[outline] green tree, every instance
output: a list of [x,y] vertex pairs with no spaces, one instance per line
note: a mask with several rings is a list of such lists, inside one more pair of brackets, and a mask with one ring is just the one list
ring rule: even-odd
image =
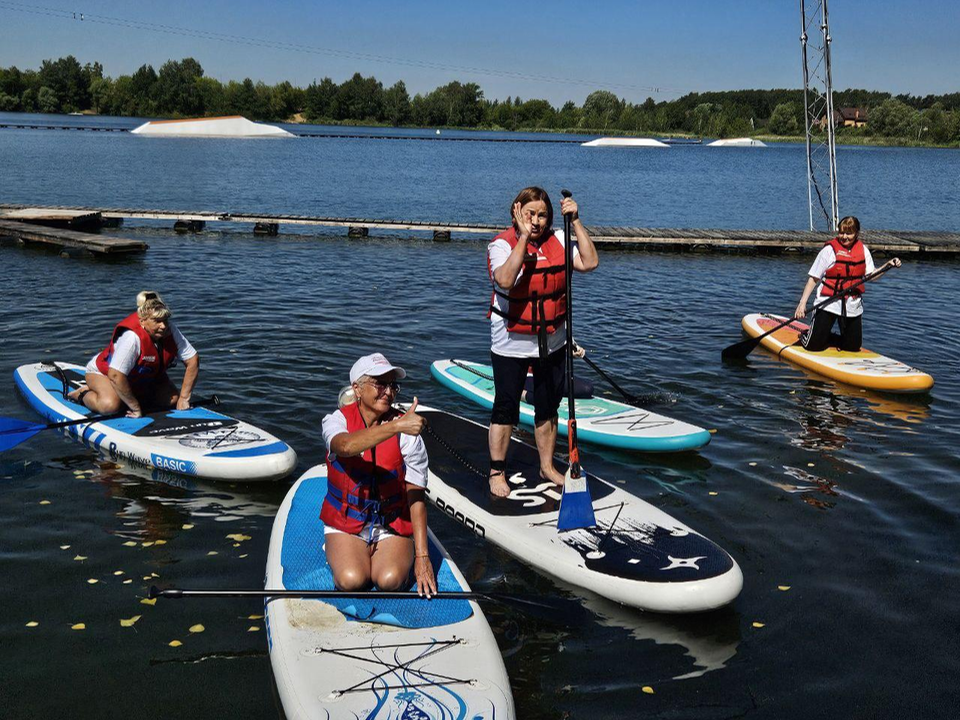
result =
[[241,84],[231,80],[227,85],[225,90],[227,113],[236,114],[249,118],[256,116],[258,100],[256,88],[251,78],[245,78]]
[[89,90],[91,101],[91,107],[95,113],[101,114],[109,104],[111,92],[111,82],[108,78],[98,77],[94,77],[90,84]]
[[355,73],[351,78],[339,86],[331,104],[331,113],[333,118],[337,120],[381,120],[383,116],[383,85],[373,77],[365,78],[359,73]]
[[409,94],[403,81],[399,81],[383,92],[384,119],[394,126],[400,126],[409,122],[411,115],[411,103]]
[[198,79],[197,84],[197,88],[201,98],[201,103],[205,115],[214,116],[220,116],[229,114],[229,109],[227,106],[225,88],[217,79],[208,77],[203,77]]
[[37,104],[38,110],[43,113],[57,113],[60,109],[60,102],[55,91],[51,87],[44,86],[40,88],[38,95]]
[[616,123],[625,106],[625,102],[609,91],[596,91],[587,96],[583,106],[583,118],[581,122],[587,127],[594,128],[606,128]]
[[315,82],[305,89],[305,114],[308,120],[315,121],[332,118],[331,106],[337,91],[337,85],[328,77],[324,77],[319,84]]
[[157,74],[151,65],[145,63],[131,77],[130,91],[131,95],[128,114],[135,115],[144,115],[148,116],[157,114],[157,105],[153,91],[158,79]]
[[768,131],[776,135],[796,135],[801,133],[800,108],[796,103],[789,102],[779,104],[774,108],[767,125]]
[[203,76],[203,68],[194,58],[185,58],[181,61],[169,60],[162,65],[151,93],[157,104],[157,109],[161,114],[194,117],[204,114],[203,99],[198,82]]
[[19,109],[19,99],[15,96],[10,95],[0,90],[0,111],[9,112],[15,111]]
[[70,55],[55,61],[44,60],[38,74],[38,81],[41,86],[46,86],[54,92],[58,102],[58,110],[62,108],[66,112],[81,110],[89,107],[88,79],[76,58]]
[[869,125],[873,133],[889,137],[913,137],[919,125],[920,117],[918,112],[897,98],[890,98],[881,103],[878,107],[872,110],[869,116]]
[[714,118],[717,113],[718,109],[713,103],[700,103],[691,111],[691,124],[690,129],[698,135],[716,135]]
[[21,96],[20,104],[21,108],[24,112],[32,112],[36,111],[37,99],[37,93],[31,88],[24,90]]

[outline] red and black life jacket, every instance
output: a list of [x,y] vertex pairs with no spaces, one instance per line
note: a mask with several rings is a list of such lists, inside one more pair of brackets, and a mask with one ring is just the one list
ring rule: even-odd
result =
[[[327,456],[328,490],[321,509],[320,518],[326,525],[351,534],[359,534],[366,523],[371,522],[387,526],[400,535],[410,537],[413,533],[405,481],[405,465],[400,448],[400,435],[396,435],[357,456],[349,457],[336,456],[334,460]],[[354,432],[367,427],[356,402],[340,408],[347,421],[347,432]]]
[[177,347],[172,334],[168,334],[158,345],[141,325],[137,313],[135,312],[125,318],[115,327],[110,343],[96,358],[97,369],[103,374],[107,375],[115,344],[122,334],[129,331],[135,333],[140,341],[140,350],[135,366],[127,375],[134,393],[140,393],[158,379],[163,377],[167,369],[177,360]]
[[[825,297],[831,297],[843,291],[864,278],[866,273],[866,263],[863,243],[858,238],[849,249],[844,248],[839,239],[835,238],[824,244],[833,248],[836,258],[835,264],[828,268],[824,276],[821,291],[821,295]],[[854,297],[862,295],[866,285],[862,283],[850,291],[849,295]]]
[[[535,245],[531,242],[523,262],[522,273],[519,282],[506,293],[501,290],[494,280],[488,257],[488,273],[493,283],[493,293],[507,300],[509,304],[505,313],[496,306],[492,295],[488,317],[493,313],[505,317],[508,332],[541,336],[541,340],[557,330],[567,316],[565,248],[552,231],[547,238]],[[512,249],[516,247],[518,240],[515,229],[511,228],[497,235],[495,240],[502,239],[507,241]],[[535,249],[530,252],[531,245]]]

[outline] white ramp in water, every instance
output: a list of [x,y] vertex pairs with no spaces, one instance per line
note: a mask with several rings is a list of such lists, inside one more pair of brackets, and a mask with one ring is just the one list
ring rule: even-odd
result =
[[670,145],[651,138],[608,137],[610,138],[600,138],[587,142],[581,144],[582,147],[647,147],[666,148]]
[[229,137],[240,138],[265,137],[296,137],[293,134],[275,126],[253,122],[241,116],[174,120],[150,121],[131,131],[133,134],[164,137],[208,137],[225,138]]
[[767,147],[767,145],[761,141],[749,138],[735,138],[733,139],[725,139],[717,140],[708,144],[709,147]]

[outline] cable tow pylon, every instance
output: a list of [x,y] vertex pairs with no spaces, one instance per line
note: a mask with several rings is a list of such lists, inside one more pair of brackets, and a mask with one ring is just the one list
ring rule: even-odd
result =
[[830,53],[832,39],[829,32],[827,0],[800,0],[802,28],[801,38],[804,88],[804,106],[808,186],[809,230],[836,231],[839,220],[835,140],[835,120]]

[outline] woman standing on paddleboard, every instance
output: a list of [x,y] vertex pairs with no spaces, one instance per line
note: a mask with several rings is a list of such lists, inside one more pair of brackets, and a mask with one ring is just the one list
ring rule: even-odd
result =
[[[137,295],[137,311],[124,318],[116,327],[106,348],[86,365],[85,385],[69,393],[69,398],[100,414],[116,413],[126,406],[130,417],[141,417],[145,407],[189,409],[191,396],[199,373],[200,356],[171,320],[171,311],[157,292],[143,291]],[[179,360],[184,363],[185,370],[182,388],[178,390],[165,372]]]
[[[895,257],[876,270],[870,251],[859,238],[860,222],[856,217],[848,216],[840,220],[838,236],[825,244],[818,254],[808,273],[808,278],[794,315],[798,319],[805,318],[807,302],[813,290],[817,286],[816,304],[839,293],[849,293],[813,313],[809,329],[800,336],[800,342],[806,351],[815,352],[826,350],[833,341],[841,351],[860,352],[862,344],[862,297],[865,282],[876,279],[889,268],[901,266],[900,259]],[[839,322],[840,338],[831,333],[835,322]]]
[[417,398],[404,414],[392,409],[406,371],[390,364],[384,355],[376,353],[361,358],[351,367],[350,380],[355,399],[323,419],[322,430],[327,449],[328,490],[321,509],[320,518],[324,524],[326,554],[337,588],[344,591],[360,591],[373,584],[383,591],[406,590],[412,565],[419,595],[430,597],[437,592],[437,584],[428,550],[425,492],[428,462],[426,450],[421,435],[427,421],[416,413]]
[[[540,475],[561,486],[565,478],[553,465],[558,423],[558,409],[565,392],[566,356],[566,301],[565,238],[562,232],[553,230],[553,208],[547,192],[538,187],[527,187],[518,194],[511,205],[512,227],[497,235],[487,248],[488,271],[493,287],[489,316],[491,320],[491,353],[495,390],[489,435],[490,464],[489,483],[493,495],[504,497],[511,491],[507,480],[506,455],[513,427],[518,423],[521,395],[529,368],[533,373],[533,404],[535,408],[535,437],[540,459]],[[561,212],[572,215],[572,225],[577,241],[573,249],[573,268],[580,272],[590,272],[598,266],[599,260],[594,244],[579,217],[577,204],[572,197],[562,200]]]

